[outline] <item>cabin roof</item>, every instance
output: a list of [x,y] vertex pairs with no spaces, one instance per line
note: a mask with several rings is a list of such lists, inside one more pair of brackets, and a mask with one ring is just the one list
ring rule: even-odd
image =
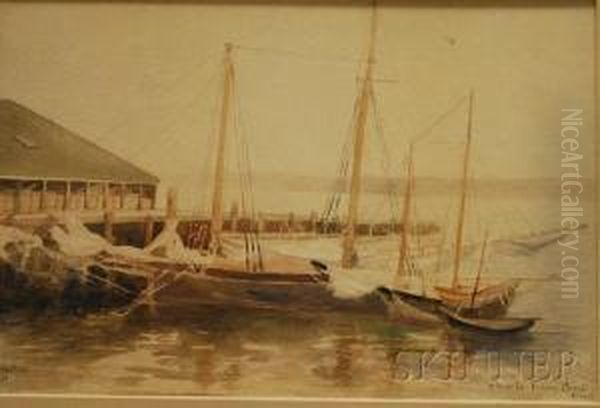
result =
[[12,100],[0,99],[0,178],[47,179],[59,179],[89,181],[108,181],[124,183],[149,184],[158,184],[158,178],[107,150],[100,147],[90,141]]

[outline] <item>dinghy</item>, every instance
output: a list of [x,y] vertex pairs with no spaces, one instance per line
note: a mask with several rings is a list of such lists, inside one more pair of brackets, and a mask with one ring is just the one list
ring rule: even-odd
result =
[[499,318],[493,319],[471,318],[465,317],[445,307],[440,307],[438,310],[450,326],[463,330],[473,331],[481,333],[494,334],[508,334],[529,331],[540,318]]

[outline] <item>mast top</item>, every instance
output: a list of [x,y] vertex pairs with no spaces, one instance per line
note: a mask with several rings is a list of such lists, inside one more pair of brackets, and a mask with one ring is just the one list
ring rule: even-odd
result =
[[367,60],[369,64],[375,64],[375,49],[377,29],[377,4],[376,0],[373,0],[372,4],[371,15],[371,23],[369,39],[369,44]]

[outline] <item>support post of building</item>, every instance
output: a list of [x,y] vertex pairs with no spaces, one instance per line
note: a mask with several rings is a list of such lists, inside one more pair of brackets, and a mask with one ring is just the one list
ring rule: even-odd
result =
[[157,209],[156,208],[156,198],[157,190],[156,186],[152,186],[151,189],[151,204],[150,208],[153,210]]
[[63,209],[68,212],[71,208],[71,185],[70,181],[66,181],[66,187],[65,196],[65,200]]
[[143,203],[144,189],[143,185],[139,184],[137,189],[138,197],[137,204],[137,208],[138,210],[142,210],[143,208]]
[[126,207],[126,193],[127,189],[126,188],[126,184],[122,183],[120,186],[120,209],[125,209]]
[[18,214],[23,212],[23,201],[22,192],[23,188],[21,180],[16,182],[15,200],[14,213]]
[[90,203],[90,188],[91,184],[88,180],[85,184],[84,199],[84,210],[89,210],[91,206]]
[[40,199],[40,208],[42,212],[46,212],[47,211],[49,206],[48,203],[48,184],[46,180],[42,180],[42,187]]

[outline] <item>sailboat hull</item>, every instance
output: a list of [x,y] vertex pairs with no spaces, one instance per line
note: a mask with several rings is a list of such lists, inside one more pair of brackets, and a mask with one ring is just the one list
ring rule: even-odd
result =
[[452,310],[457,310],[460,315],[465,317],[488,318],[495,318],[505,315],[515,299],[516,293],[519,283],[515,281],[486,287],[477,293],[473,300],[473,293],[467,288],[451,288],[437,287],[435,288],[441,300],[446,307]]
[[193,312],[198,306],[219,306],[245,308],[287,308],[292,307],[303,308],[316,307],[331,294],[327,284],[323,283],[311,283],[258,280],[247,280],[213,277],[200,273],[191,273],[185,272],[178,275],[175,279],[156,295],[156,302],[159,309],[164,310],[177,311],[177,313]]

